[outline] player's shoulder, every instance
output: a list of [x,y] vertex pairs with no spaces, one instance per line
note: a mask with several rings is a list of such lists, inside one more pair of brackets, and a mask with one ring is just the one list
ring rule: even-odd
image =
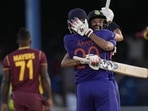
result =
[[64,37],[64,39],[67,39],[71,37],[73,35],[71,34],[65,34]]
[[65,34],[64,38],[70,38],[75,37],[79,34]]
[[94,33],[99,34],[104,34],[113,33],[113,32],[107,29],[104,29],[100,30],[95,30]]
[[45,52],[43,50],[34,48],[30,48],[35,52],[37,52],[45,54]]
[[17,50],[15,50],[11,52],[6,55],[5,57],[8,56],[8,57],[13,55],[19,51]]
[[80,38],[80,35],[76,34],[66,34],[64,37],[64,41],[68,41],[78,39]]
[[101,37],[106,40],[113,39],[114,39],[115,35],[115,33],[107,29],[103,29],[101,30],[95,31],[95,34]]
[[119,29],[121,29],[119,25],[115,22],[111,22],[108,26],[107,29],[113,31],[118,28]]
[[104,34],[114,35],[114,32],[108,29],[103,29],[105,30],[102,30]]
[[112,31],[108,29],[104,29],[104,35],[108,35],[108,39],[114,39],[115,37],[115,33]]
[[109,25],[114,25],[120,27],[116,22],[112,21]]
[[42,49],[31,48],[29,49],[36,52],[42,51],[40,50]]
[[46,55],[44,51],[40,49],[34,48],[30,48],[28,52],[31,52],[32,54],[32,52],[38,55],[38,54],[41,55],[39,54],[43,55]]

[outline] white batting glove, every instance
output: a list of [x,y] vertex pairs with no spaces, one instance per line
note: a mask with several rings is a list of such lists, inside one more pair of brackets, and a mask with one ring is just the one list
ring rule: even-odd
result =
[[98,55],[90,54],[88,54],[88,56],[87,54],[85,58],[89,60],[89,64],[88,62],[89,67],[90,67],[95,70],[99,70],[99,66],[101,59]]
[[101,12],[106,16],[107,20],[107,22],[111,21],[112,23],[114,16],[114,14],[112,10],[108,8],[102,7],[100,11]]
[[85,18],[85,23],[84,23],[78,18],[73,18],[75,19],[71,20],[71,23],[69,20],[69,22],[71,25],[71,29],[78,33],[78,34],[82,36],[86,35],[88,38],[91,34],[92,32],[93,34],[93,30],[90,28],[88,28],[88,24],[86,19]]

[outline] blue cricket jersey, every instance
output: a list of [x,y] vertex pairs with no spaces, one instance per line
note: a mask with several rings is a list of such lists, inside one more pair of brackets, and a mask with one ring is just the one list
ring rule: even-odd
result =
[[108,30],[113,31],[118,28],[121,30],[120,26],[115,23],[116,22],[111,22],[107,28]]
[[[115,23],[116,22],[111,22],[107,28],[109,30],[113,32],[115,29],[119,28],[121,30],[120,26]],[[115,73],[111,71],[107,71],[111,74],[109,74],[109,79],[111,80],[115,80],[114,74]],[[112,57],[112,56],[111,55],[111,57]]]
[[[85,36],[83,36],[83,37],[77,34],[66,34],[64,37],[64,46],[70,57],[71,58],[73,58],[73,56],[85,57],[85,55],[90,54],[95,54],[99,56],[103,59],[111,60],[110,59],[111,51],[105,51],[99,47],[89,38]],[[108,72],[105,70],[99,69],[99,71],[94,70],[90,68],[87,64],[83,64],[76,67],[75,68],[75,83],[78,83],[84,81],[98,79],[108,79]],[[100,37],[104,39],[113,43],[115,47],[116,44],[116,41],[114,40],[115,34],[113,32],[106,29],[97,31],[99,30],[94,31],[95,34]]]

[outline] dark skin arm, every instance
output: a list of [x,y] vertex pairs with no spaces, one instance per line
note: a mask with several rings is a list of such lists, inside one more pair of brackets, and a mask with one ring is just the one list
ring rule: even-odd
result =
[[51,83],[50,78],[48,72],[48,66],[46,65],[42,65],[41,68],[41,81],[43,89],[47,97],[48,108],[50,109],[52,105],[52,94],[51,91],[52,93],[51,88]]
[[2,101],[1,107],[1,111],[7,111],[8,110],[7,107],[7,103],[9,91],[10,85],[10,75],[11,75],[9,70],[5,70],[7,71],[4,71],[3,78],[1,86],[1,101],[2,99],[1,103]]

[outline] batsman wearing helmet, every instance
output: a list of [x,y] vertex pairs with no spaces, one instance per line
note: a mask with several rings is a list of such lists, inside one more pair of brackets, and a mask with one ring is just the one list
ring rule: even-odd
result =
[[[79,8],[75,8],[75,9],[70,10],[68,14],[68,29],[69,27],[71,33],[64,36],[64,46],[67,53],[64,57],[61,62],[61,67],[63,68],[70,67],[74,67],[75,71],[75,79],[74,81],[77,87],[76,88],[76,94],[77,102],[76,111],[118,111],[118,106],[115,93],[115,88],[113,82],[109,80],[109,72],[101,69],[97,70],[92,69],[99,66],[100,58],[110,60],[110,56],[112,52],[116,45],[116,41],[115,40],[116,34],[104,28],[106,24],[105,23],[106,18],[104,15],[104,19],[99,21],[99,30],[92,30],[94,29],[88,27],[88,19],[86,13],[83,9]],[[91,64],[91,68],[88,64],[86,64],[82,61],[78,61],[73,59],[73,56],[85,57],[85,58],[89,59],[89,63]]]
[[[102,13],[106,16],[107,20],[107,25],[108,23],[107,29],[111,30],[112,31],[117,35],[119,35],[115,37],[115,40],[118,42],[120,42],[124,40],[124,37],[122,33],[121,27],[113,21],[114,17],[114,12],[109,8],[102,7],[101,10]],[[113,72],[110,72],[113,74],[110,74],[110,78],[109,76],[110,80],[112,80],[115,84],[116,91],[117,95],[117,99],[119,104],[119,111],[121,111],[120,104],[120,97],[117,81],[115,79]]]
[[[100,30],[101,28],[102,27],[115,32],[116,35],[115,40],[117,41],[121,41],[123,37],[121,31],[118,26],[119,25],[114,24],[116,23],[111,22],[112,18],[112,17],[111,15],[109,19],[109,17],[104,15],[103,13],[98,10],[94,10],[92,11],[88,14],[88,18],[89,26],[94,30]],[[118,108],[119,110],[117,111],[120,111],[120,97],[117,81],[115,79],[113,72],[109,71],[110,75],[109,73],[109,80],[113,81],[114,85],[116,90],[115,89],[116,93],[116,97],[118,102]],[[100,21],[104,21],[104,25],[102,26],[100,26]],[[112,55],[111,54],[110,59],[112,59]],[[104,20],[105,18],[105,22]]]

